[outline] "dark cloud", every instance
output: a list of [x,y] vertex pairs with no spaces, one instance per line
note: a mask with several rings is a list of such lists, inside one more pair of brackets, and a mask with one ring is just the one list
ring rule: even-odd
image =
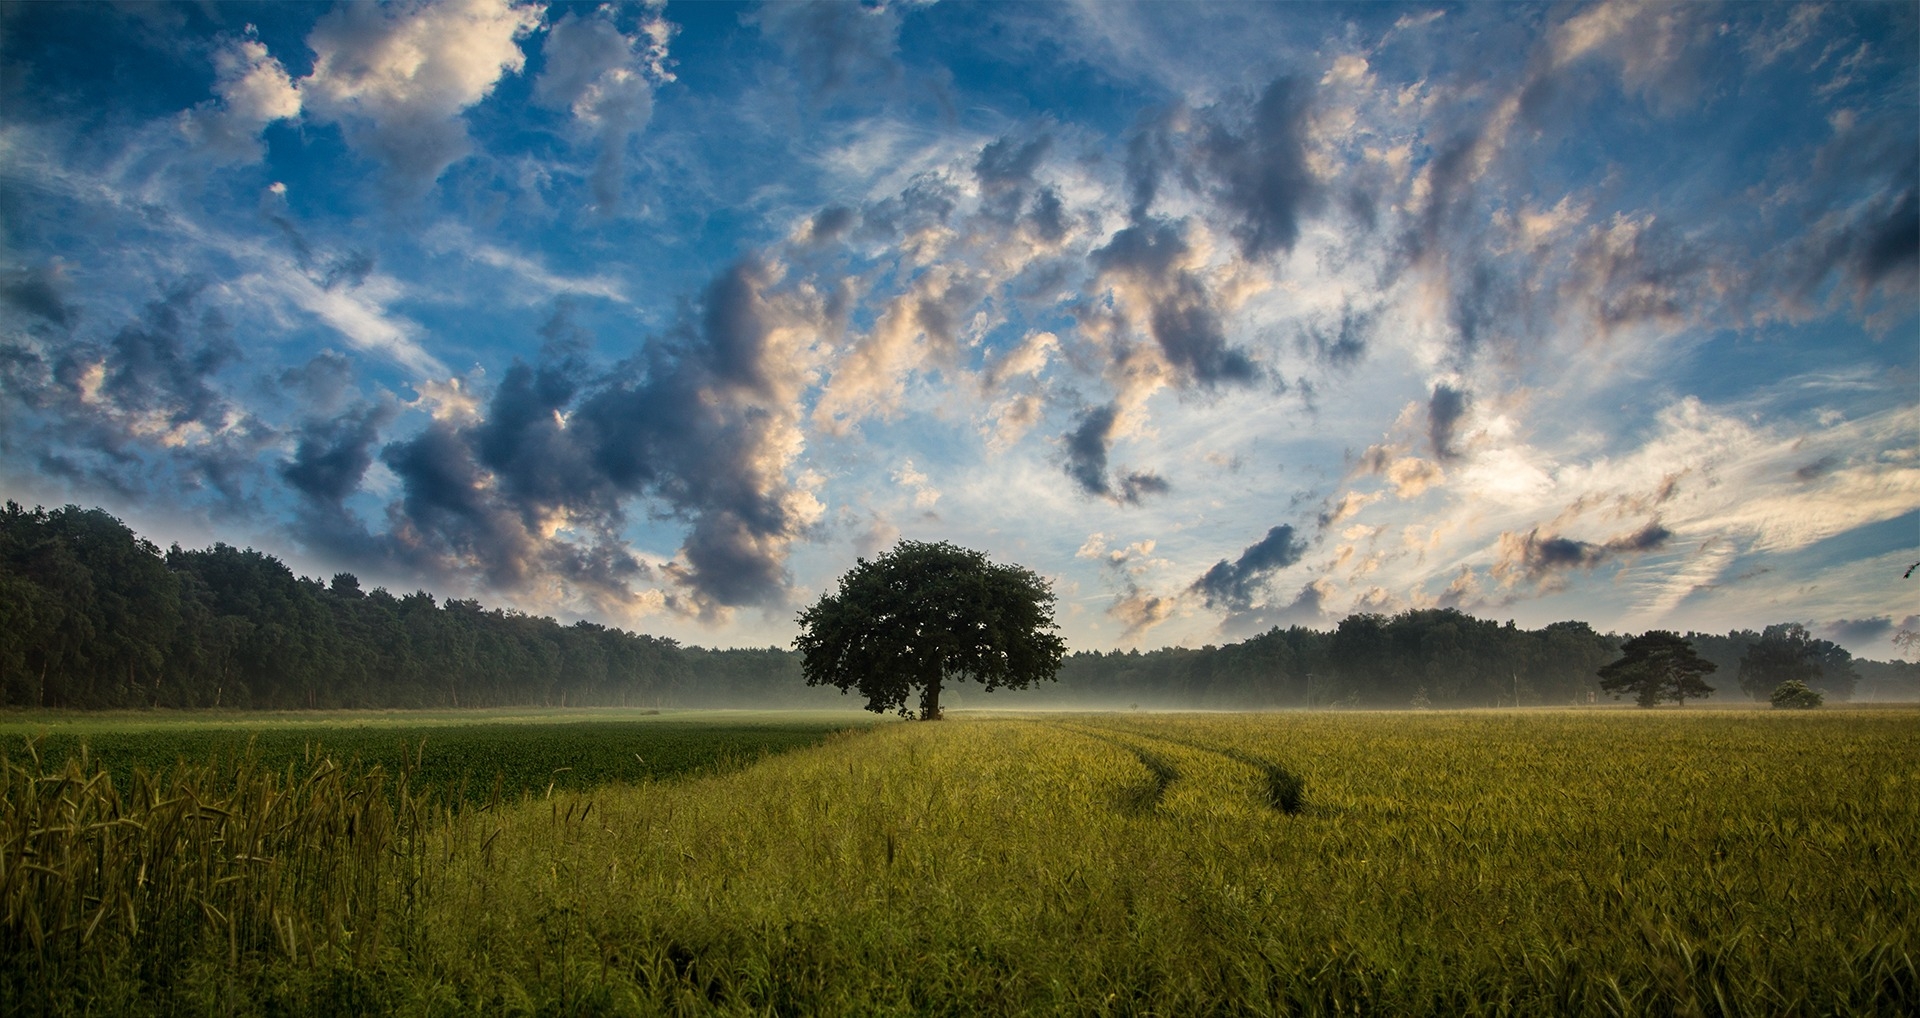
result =
[[[980,191],[980,219],[997,224],[1004,229],[1011,229],[1016,225],[1028,201],[1027,196],[1034,184],[1034,173],[1044,160],[1052,145],[1052,135],[1043,134],[1024,142],[1010,135],[983,146],[972,170]],[[1035,232],[1044,233],[1048,227],[1043,223]],[[1060,211],[1053,209],[1052,216],[1057,219]],[[1051,200],[1057,205],[1059,199],[1054,195]]]
[[1266,632],[1276,627],[1297,625],[1318,628],[1328,625],[1324,591],[1315,583],[1310,582],[1302,585],[1292,599],[1285,604],[1277,605],[1270,602],[1237,609],[1230,609],[1219,625],[1222,635],[1231,638],[1242,638]]
[[1796,480],[1805,483],[1813,482],[1830,473],[1840,462],[1839,457],[1832,455],[1826,455],[1815,461],[1802,465],[1793,472]]
[[161,413],[174,425],[214,421],[225,400],[209,382],[209,377],[238,357],[238,350],[228,337],[226,325],[218,313],[209,309],[196,317],[192,311],[199,288],[191,284],[150,305],[141,323],[124,328],[108,343],[103,391],[122,408]]
[[1166,110],[1145,118],[1128,142],[1125,167],[1129,198],[1129,217],[1136,224],[1147,220],[1164,175],[1176,169],[1179,157],[1173,141],[1171,126],[1176,111]]
[[1022,188],[1031,183],[1034,172],[1044,160],[1053,143],[1051,135],[1043,134],[1024,143],[1019,143],[1011,136],[1004,137],[983,147],[974,167],[974,174],[983,191],[994,192]]
[[816,245],[828,243],[846,234],[857,222],[858,216],[853,209],[838,204],[820,210],[812,219],[807,237],[807,244]]
[[1630,555],[1653,551],[1665,546],[1674,535],[1656,519],[1633,531],[1597,544],[1551,534],[1542,534],[1538,527],[1523,535],[1511,533],[1501,535],[1500,558],[1493,570],[1495,574],[1510,579],[1521,576],[1538,581],[1578,568],[1593,568],[1620,555]]
[[1875,208],[1860,225],[1858,243],[1853,252],[1853,274],[1861,288],[1871,288],[1897,272],[1910,272],[1920,264],[1920,191],[1910,185],[1883,211]]
[[1377,475],[1385,473],[1390,465],[1397,457],[1402,450],[1387,444],[1376,444],[1366,448],[1358,459],[1357,470],[1363,475]]
[[760,285],[766,271],[755,259],[746,259],[725,269],[710,285],[704,295],[703,351],[714,374],[724,381],[757,390],[765,390],[768,380],[764,373],[764,345],[770,331],[766,309],[759,297]]
[[354,385],[354,371],[351,363],[347,357],[335,351],[326,350],[311,358],[306,364],[282,372],[278,378],[279,385],[294,394],[315,414],[326,414],[341,406]]
[[293,458],[280,465],[281,476],[306,497],[323,506],[337,507],[358,489],[367,469],[371,466],[382,428],[391,422],[396,413],[391,404],[364,403],[331,418],[308,421],[296,431],[296,446]]
[[1112,403],[1089,410],[1081,416],[1079,425],[1064,438],[1067,460],[1066,471],[1085,494],[1107,496],[1111,491],[1106,474],[1109,442],[1118,410]]
[[1304,541],[1298,540],[1291,525],[1279,525],[1271,528],[1263,539],[1245,549],[1236,561],[1221,560],[1189,587],[1190,592],[1202,596],[1208,608],[1223,607],[1235,610],[1245,610],[1251,605],[1254,595],[1273,573],[1299,561],[1307,547]]
[[1302,327],[1300,341],[1301,348],[1322,363],[1334,368],[1349,368],[1355,365],[1364,357],[1376,327],[1377,313],[1368,311],[1357,311],[1350,305],[1343,307],[1338,324],[1330,327],[1317,324]]
[[1068,230],[1065,207],[1057,191],[1050,187],[1042,187],[1035,192],[1029,204],[1025,222],[1034,238],[1046,244],[1056,244],[1065,238]]
[[1665,545],[1673,533],[1654,519],[1638,530],[1609,540],[1605,546],[1608,551],[1621,552],[1641,552],[1655,550]]
[[1250,382],[1258,375],[1254,364],[1243,350],[1227,345],[1221,316],[1205,286],[1192,273],[1182,272],[1176,277],[1171,291],[1155,301],[1150,320],[1151,333],[1171,363],[1201,385],[1210,386],[1224,382]]
[[[1575,251],[1572,281],[1562,286],[1563,294],[1586,303],[1588,312],[1605,334],[1643,323],[1678,322],[1711,303],[1706,292],[1716,285],[1715,275],[1725,271],[1716,261],[1705,256],[1698,242],[1683,236],[1663,221],[1629,222],[1617,220],[1606,228],[1593,230]],[[1496,315],[1511,308],[1496,308]]]
[[123,498],[146,498],[152,491],[209,489],[218,497],[213,509],[227,511],[248,508],[247,482],[258,475],[257,456],[279,440],[274,428],[230,399],[217,377],[240,357],[222,316],[200,305],[198,285],[187,284],[148,304],[139,319],[123,327],[103,344],[76,339],[63,332],[41,331],[36,342],[0,342],[0,403],[9,412],[0,434],[9,455],[38,462],[43,471],[83,489],[103,489]]
[[40,318],[63,329],[71,329],[78,319],[78,309],[67,303],[61,293],[60,279],[61,273],[57,263],[29,268],[22,268],[0,272],[0,301],[17,310]]
[[1457,221],[1467,218],[1471,201],[1470,170],[1478,138],[1477,133],[1458,136],[1438,145],[1426,172],[1429,187],[1427,201],[1402,241],[1407,261],[1420,265],[1443,255],[1449,233]]
[[[451,571],[480,570],[495,585],[514,587],[549,573],[619,598],[625,588],[609,585],[643,567],[637,560],[615,556],[631,502],[651,497],[659,515],[685,520],[689,526],[673,576],[691,597],[683,606],[706,612],[727,606],[777,603],[785,594],[785,551],[802,526],[789,511],[790,488],[777,461],[792,368],[768,349],[769,335],[784,324],[767,293],[773,278],[751,257],[728,268],[706,289],[695,319],[607,371],[590,371],[580,356],[585,347],[563,309],[543,328],[544,356],[537,364],[517,363],[505,373],[476,421],[457,425],[439,421],[413,439],[388,445],[381,456],[404,486],[392,532],[404,555]],[[569,534],[555,535],[557,522],[564,522]]]
[[1443,461],[1457,458],[1459,454],[1454,445],[1458,425],[1466,413],[1471,401],[1469,393],[1444,383],[1435,386],[1428,407],[1429,437],[1435,457]]
[[1062,438],[1067,455],[1066,473],[1084,493],[1107,498],[1121,504],[1137,504],[1147,497],[1168,493],[1171,485],[1158,475],[1148,472],[1128,472],[1115,482],[1108,478],[1108,453],[1117,419],[1117,405],[1109,403],[1089,410],[1082,414],[1078,426]]
[[258,214],[277,229],[293,251],[297,265],[304,270],[310,270],[314,260],[314,249],[302,231],[292,221],[290,208],[284,187],[275,186],[261,189],[257,202]]
[[1119,479],[1117,495],[1120,501],[1129,504],[1136,504],[1148,496],[1165,494],[1171,491],[1171,484],[1157,474],[1136,471],[1128,473]]
[[64,341],[39,354],[17,352],[9,380],[16,396],[59,415],[54,425],[68,440],[119,456],[126,446],[179,444],[183,435],[197,427],[206,435],[225,432],[238,439],[247,433],[228,418],[233,407],[213,377],[239,357],[223,319],[216,311],[197,309],[198,286],[188,284],[149,304],[138,321],[125,326],[104,345]]
[[1121,229],[1104,247],[1093,252],[1091,260],[1103,278],[1129,283],[1147,300],[1145,327],[1184,382],[1209,388],[1222,383],[1245,383],[1253,381],[1259,373],[1246,352],[1227,343],[1223,318],[1213,298],[1199,277],[1182,266],[1190,250],[1182,230],[1173,223],[1157,221]]
[[1298,237],[1302,218],[1316,208],[1322,200],[1316,179],[1306,164],[1305,136],[1313,97],[1312,85],[1299,77],[1282,77],[1270,83],[1253,106],[1250,121],[1239,133],[1214,123],[1204,132],[1198,148],[1199,160],[1216,183],[1216,196],[1222,209],[1233,216],[1231,229],[1245,258],[1256,259],[1291,250]]
[[861,239],[885,242],[893,242],[906,235],[946,225],[959,205],[959,192],[950,181],[935,173],[922,173],[915,176],[901,192],[871,204],[864,209],[858,234]]
[[540,517],[557,510],[591,505],[598,516],[614,517],[617,491],[592,463],[591,452],[570,431],[563,418],[578,390],[577,366],[568,361],[531,366],[518,362],[511,367],[492,396],[485,419],[473,429],[471,437],[479,462],[497,477],[503,497],[521,509],[529,526],[537,526]]
[[1860,619],[1843,619],[1832,621],[1818,628],[1822,636],[1849,649],[1874,644],[1888,637],[1895,629],[1894,620],[1889,616],[1873,616]]
[[364,252],[354,251],[339,259],[329,267],[323,279],[322,285],[325,289],[332,290],[344,284],[349,289],[358,288],[375,268],[375,260],[373,256]]
[[540,548],[533,535],[517,523],[510,507],[503,506],[490,494],[491,479],[475,459],[468,435],[452,424],[437,421],[412,439],[386,445],[380,458],[405,485],[390,537],[398,553],[418,567],[448,576],[469,568],[478,571],[493,588],[523,590],[537,571]]
[[900,20],[895,5],[884,3],[845,3],[822,0],[818,2],[785,2],[764,4],[749,18],[788,55],[796,70],[817,99],[829,98],[863,83],[898,80],[901,71],[896,58]]

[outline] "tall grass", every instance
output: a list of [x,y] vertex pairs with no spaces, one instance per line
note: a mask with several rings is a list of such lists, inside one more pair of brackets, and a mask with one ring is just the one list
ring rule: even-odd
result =
[[396,775],[317,762],[287,771],[180,771],[120,798],[79,760],[59,768],[10,763],[5,791],[6,989],[21,1010],[472,1013],[1667,1014],[1910,1014],[1920,1002],[1914,959],[1920,915],[1920,741],[1914,712],[1745,714],[1346,714],[1033,717],[881,726],[724,775],[616,786],[456,811],[396,787]]

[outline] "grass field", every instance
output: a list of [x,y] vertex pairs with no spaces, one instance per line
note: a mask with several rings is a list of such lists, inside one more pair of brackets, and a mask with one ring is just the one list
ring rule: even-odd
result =
[[871,1014],[1912,1014],[1920,1005],[1915,959],[1920,903],[1920,711],[1824,711],[1805,713],[1691,711],[962,716],[941,724],[885,723],[720,772],[606,785],[454,810],[433,793],[377,794],[386,770],[193,771],[109,798],[77,767],[65,779],[13,767],[5,793],[6,997],[12,1008],[174,1013]]
[[86,748],[91,758],[123,784],[139,769],[157,773],[181,762],[233,761],[248,754],[263,768],[278,770],[322,755],[348,765],[380,766],[390,773],[409,772],[414,785],[435,788],[442,798],[466,802],[657,779],[736,767],[766,755],[817,743],[829,733],[873,724],[873,716],[858,712],[808,711],[728,711],[672,712],[632,709],[506,709],[481,711],[218,713],[99,712],[0,718],[0,751],[17,759],[36,755],[56,764]]

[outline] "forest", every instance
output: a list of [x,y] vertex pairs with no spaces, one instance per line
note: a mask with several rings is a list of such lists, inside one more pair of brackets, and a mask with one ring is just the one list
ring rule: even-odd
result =
[[[0,706],[79,709],[156,707],[282,709],[544,706],[831,706],[845,703],[835,691],[805,687],[796,652],[782,648],[708,649],[582,621],[571,623],[429,594],[363,590],[355,575],[302,578],[272,555],[219,543],[201,550],[161,549],[100,508],[26,509],[9,500],[0,516]],[[1444,708],[1582,704],[1598,691],[1595,671],[1615,657],[1624,638],[1572,620],[1529,631],[1446,608],[1347,616],[1332,632],[1292,626],[1221,647],[1070,653],[1054,685],[991,697],[959,687],[953,707],[1083,706],[1164,708],[1410,707]],[[1920,699],[1920,664],[1854,660],[1845,649],[1785,622],[1761,631],[1684,635],[1718,670],[1708,677],[1719,698],[1766,697],[1755,648],[1786,651],[1830,701]]]

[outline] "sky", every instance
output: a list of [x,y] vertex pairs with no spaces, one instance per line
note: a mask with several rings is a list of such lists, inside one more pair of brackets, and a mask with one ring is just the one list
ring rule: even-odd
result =
[[1330,628],[1349,613],[1448,607],[1529,627],[1578,618],[1604,631],[1727,630],[1794,620],[1866,657],[1895,657],[1892,635],[1919,625],[1920,413],[1920,8],[1911,3],[1644,4],[816,3],[590,5],[434,0],[395,4],[0,4],[0,493],[23,504],[101,506],[159,544],[255,546],[305,574],[606,623],[708,646],[788,645],[796,616],[855,563],[905,539],[954,542],[1050,579],[1071,649],[1215,645],[1291,624]]

